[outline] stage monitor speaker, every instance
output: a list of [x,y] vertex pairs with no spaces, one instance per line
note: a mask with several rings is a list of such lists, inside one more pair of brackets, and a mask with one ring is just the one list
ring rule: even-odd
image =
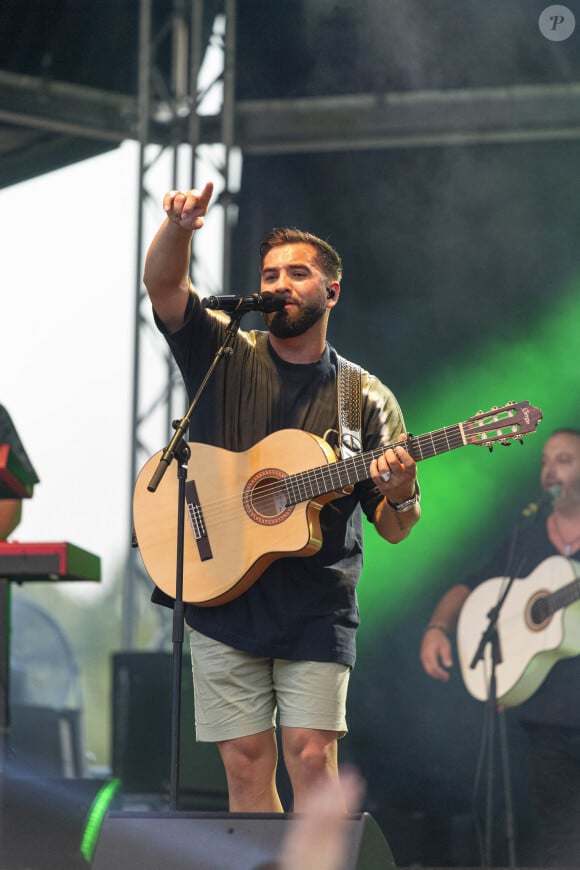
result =
[[[223,870],[267,870],[274,867],[283,837],[296,822],[296,816],[280,814],[172,813],[118,813],[108,813],[104,820],[92,865],[93,870]],[[375,820],[367,813],[349,815],[344,820],[344,859],[339,870],[396,870],[389,846]],[[312,848],[314,855],[316,846],[313,842]]]
[[[109,784],[109,780],[95,779],[41,778],[3,776],[0,785],[0,870],[85,870],[89,865],[81,853],[81,845],[89,815],[94,802],[103,788]],[[115,802],[114,807],[119,809],[121,805]]]

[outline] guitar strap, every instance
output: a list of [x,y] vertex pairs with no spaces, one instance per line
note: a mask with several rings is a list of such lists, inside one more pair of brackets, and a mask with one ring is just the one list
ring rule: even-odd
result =
[[362,448],[362,436],[361,432],[362,420],[362,368],[338,355],[338,376],[337,380],[338,396],[339,438],[341,456],[343,460],[360,452]]

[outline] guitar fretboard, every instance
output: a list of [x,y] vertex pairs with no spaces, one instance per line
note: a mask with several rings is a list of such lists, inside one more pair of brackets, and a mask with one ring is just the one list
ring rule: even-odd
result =
[[550,615],[571,604],[580,598],[580,577],[570,583],[551,593],[547,597],[547,606],[548,614]]
[[297,504],[327,493],[347,487],[369,478],[369,471],[372,460],[380,457],[388,446],[403,446],[417,462],[463,446],[465,442],[461,424],[455,424],[417,437],[411,436],[404,440],[355,455],[349,458],[294,474],[285,479],[283,484],[287,494],[287,504]]

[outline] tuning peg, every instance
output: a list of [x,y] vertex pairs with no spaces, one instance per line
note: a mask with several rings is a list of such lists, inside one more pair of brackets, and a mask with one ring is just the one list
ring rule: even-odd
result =
[[511,446],[511,442],[507,440],[501,440],[500,443],[504,446]]
[[494,445],[493,444],[489,444],[488,446],[487,444],[490,454],[491,452],[492,454]]

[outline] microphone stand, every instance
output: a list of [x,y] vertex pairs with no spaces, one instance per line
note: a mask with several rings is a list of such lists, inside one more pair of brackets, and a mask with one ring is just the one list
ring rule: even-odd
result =
[[[483,745],[487,752],[487,781],[485,827],[485,850],[484,859],[488,867],[492,866],[493,801],[495,718],[498,719],[505,806],[505,829],[510,868],[514,868],[516,864],[514,822],[510,767],[504,708],[497,705],[497,666],[502,663],[501,643],[497,627],[502,608],[513,585],[515,578],[521,567],[521,562],[516,571],[510,570],[513,564],[517,538],[522,524],[521,520],[514,526],[507,563],[509,571],[507,572],[508,580],[501,596],[487,614],[488,623],[482,633],[478,646],[470,663],[470,668],[475,669],[479,662],[484,660],[486,647],[490,645],[490,662],[491,668],[484,721],[484,730]],[[535,514],[534,519],[539,515]]]
[[470,664],[473,670],[484,657],[486,647],[490,645],[490,656],[491,670],[488,688],[487,707],[485,720],[487,731],[487,762],[485,830],[485,866],[492,867],[492,860],[493,802],[495,718],[497,717],[499,727],[505,806],[506,841],[508,846],[509,866],[513,869],[516,865],[515,842],[511,780],[504,708],[497,705],[497,678],[496,673],[497,665],[502,663],[501,645],[497,625],[502,607],[514,582],[515,574],[511,574],[501,597],[497,603],[487,614],[488,624],[483,632],[477,649]]
[[497,707],[497,665],[503,662],[499,635],[497,627],[502,608],[511,589],[516,576],[520,573],[523,563],[523,558],[516,569],[512,571],[518,535],[523,525],[527,522],[527,533],[534,529],[539,519],[543,517],[546,507],[557,494],[555,487],[543,493],[536,504],[532,503],[522,514],[513,531],[507,562],[508,569],[506,573],[508,580],[504,590],[497,602],[487,614],[488,623],[482,634],[478,646],[469,667],[474,669],[484,657],[486,647],[490,645],[491,651],[490,658],[491,670],[488,689],[486,726],[488,731],[487,749],[488,755],[487,780],[485,857],[488,862],[487,866],[491,866],[493,803],[494,720],[498,718],[504,792],[506,837],[510,867],[516,867],[513,803],[504,707]]
[[176,583],[172,630],[173,657],[172,662],[172,707],[171,730],[170,792],[170,809],[174,811],[178,809],[180,741],[182,653],[184,634],[183,565],[185,526],[185,490],[190,452],[185,436],[191,417],[208,382],[221,359],[232,354],[232,345],[239,328],[242,315],[251,309],[241,303],[237,310],[233,311],[223,341],[207,371],[182,420],[173,422],[175,433],[163,453],[147,487],[149,492],[154,493],[172,461],[176,459],[178,487],[176,561]]
[[479,828],[478,835],[480,850],[485,852],[481,859],[487,861],[487,866],[491,866],[492,852],[493,795],[495,718],[498,718],[505,805],[505,826],[509,857],[509,866],[513,868],[516,864],[513,807],[507,738],[504,707],[497,705],[497,666],[503,662],[499,634],[497,628],[501,610],[516,578],[520,573],[525,561],[525,554],[520,560],[516,570],[512,571],[518,535],[525,523],[527,535],[535,528],[538,521],[545,516],[545,511],[552,500],[558,496],[561,487],[554,485],[543,493],[536,503],[532,502],[521,514],[513,529],[507,560],[505,575],[507,582],[503,591],[496,603],[487,614],[488,622],[482,633],[479,643],[469,666],[473,670],[484,658],[486,646],[490,645],[490,672],[479,761],[476,770],[472,800],[473,811],[476,818],[476,800],[482,760],[487,751],[487,776],[485,850],[483,850]]

